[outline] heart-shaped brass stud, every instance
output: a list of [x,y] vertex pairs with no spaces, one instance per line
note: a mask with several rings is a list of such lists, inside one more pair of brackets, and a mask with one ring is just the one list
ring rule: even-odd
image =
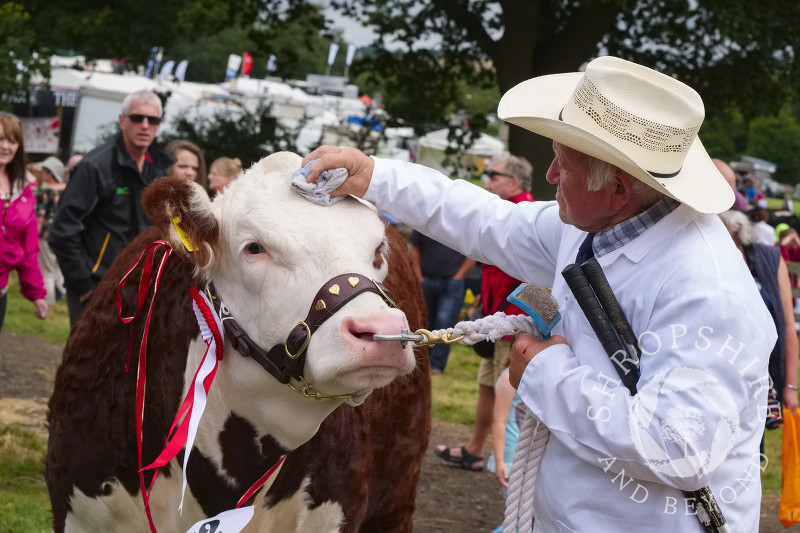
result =
[[326,309],[326,305],[324,301],[321,299],[319,300],[318,300],[316,304],[315,309],[319,311]]
[[334,284],[329,288],[329,292],[334,295],[338,296],[340,292],[340,288],[338,284]]
[[360,280],[359,279],[358,277],[348,277],[348,281],[351,286],[351,287],[355,288],[358,284]]

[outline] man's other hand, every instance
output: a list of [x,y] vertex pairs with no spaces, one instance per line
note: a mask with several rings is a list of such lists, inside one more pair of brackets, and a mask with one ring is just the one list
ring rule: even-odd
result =
[[511,385],[516,389],[518,387],[525,369],[534,356],[548,347],[558,344],[567,344],[563,337],[556,335],[551,336],[547,341],[527,333],[521,332],[516,335],[514,344],[510,353],[509,376]]

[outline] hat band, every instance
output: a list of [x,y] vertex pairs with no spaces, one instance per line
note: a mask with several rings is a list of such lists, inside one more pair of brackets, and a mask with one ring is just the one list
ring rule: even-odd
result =
[[[677,171],[669,173],[659,173],[651,171],[645,169],[645,171],[655,178],[664,179],[674,177],[678,175],[681,171],[682,167],[677,170]],[[559,121],[564,122],[563,117],[563,112],[564,108],[563,107],[559,114]]]

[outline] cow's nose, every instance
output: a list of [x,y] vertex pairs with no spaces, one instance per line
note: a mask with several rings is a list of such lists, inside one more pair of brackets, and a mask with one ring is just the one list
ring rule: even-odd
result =
[[342,323],[342,335],[345,343],[359,353],[359,357],[363,357],[364,364],[379,366],[391,366],[402,367],[408,363],[408,356],[411,351],[410,345],[405,348],[398,342],[382,342],[374,340],[374,334],[396,334],[409,327],[405,315],[397,309],[388,309],[380,312],[362,316],[356,316],[345,318]]

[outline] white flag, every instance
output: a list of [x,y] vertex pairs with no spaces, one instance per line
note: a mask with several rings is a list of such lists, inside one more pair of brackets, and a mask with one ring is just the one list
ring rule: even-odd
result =
[[235,77],[238,71],[242,61],[242,56],[234,54],[230,54],[228,60],[227,68],[226,73],[226,79],[231,79]]
[[175,64],[174,60],[168,60],[162,67],[159,75],[159,79],[162,80],[166,79],[170,75]]
[[335,43],[331,43],[329,50],[328,59],[327,65],[332,65],[338,52],[339,46]]
[[346,66],[350,66],[354,57],[356,50],[356,45],[352,44],[349,44],[348,46],[346,58]]
[[184,81],[187,67],[188,65],[188,60],[184,59],[178,63],[174,73],[176,80],[180,81]]

